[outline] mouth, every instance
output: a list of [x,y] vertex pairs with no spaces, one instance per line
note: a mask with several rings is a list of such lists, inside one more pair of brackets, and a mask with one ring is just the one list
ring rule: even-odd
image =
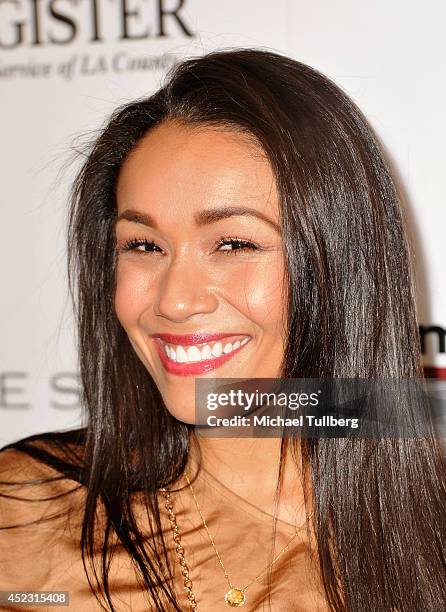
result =
[[214,370],[232,358],[250,342],[251,336],[243,334],[214,334],[210,335],[200,334],[195,334],[183,336],[175,336],[168,334],[157,334],[152,337],[158,351],[162,365],[170,373],[182,376],[198,375]]

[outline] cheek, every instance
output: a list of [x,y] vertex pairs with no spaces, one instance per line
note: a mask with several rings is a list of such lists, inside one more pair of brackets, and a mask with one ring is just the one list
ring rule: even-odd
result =
[[148,306],[150,302],[150,293],[147,283],[147,272],[133,265],[126,265],[126,262],[119,262],[117,266],[116,279],[116,289],[114,299],[114,308],[117,316],[123,327],[127,328],[136,323],[140,315]]
[[263,328],[265,332],[277,333],[283,324],[285,303],[282,288],[282,263],[276,260],[269,262],[265,262],[261,265],[248,265],[236,271],[231,275],[230,282],[226,290],[226,294],[231,296],[230,300],[243,314],[257,325]]

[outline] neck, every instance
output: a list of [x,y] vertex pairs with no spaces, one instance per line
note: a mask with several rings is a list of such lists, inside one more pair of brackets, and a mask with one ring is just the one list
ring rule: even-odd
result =
[[[291,454],[290,444],[292,440],[286,440],[285,444],[282,468],[282,475],[278,486],[281,438],[217,438],[191,435],[190,472],[195,474],[198,458],[198,447],[201,452],[201,465],[225,486],[241,497],[249,501],[271,515],[275,515],[288,522],[301,521],[305,518],[303,490],[299,470]],[[297,457],[300,466],[300,452]]]

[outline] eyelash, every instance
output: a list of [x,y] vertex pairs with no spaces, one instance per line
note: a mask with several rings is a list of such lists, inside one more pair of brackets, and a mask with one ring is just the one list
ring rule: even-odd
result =
[[227,255],[236,255],[240,251],[245,249],[252,250],[256,251],[261,250],[260,247],[251,241],[238,238],[239,237],[223,237],[218,240],[216,244],[216,248],[237,243],[241,247],[236,249],[230,249],[222,251]]
[[[240,251],[247,249],[256,251],[262,249],[250,240],[241,239],[237,237],[221,237],[216,244],[217,249],[222,246],[238,244],[240,248],[232,249],[227,249],[223,251],[226,255],[235,255]],[[120,250],[123,252],[134,250],[139,246],[144,245],[150,247],[157,246],[155,242],[144,239],[140,239],[134,238],[124,243]],[[144,253],[153,252],[155,251],[139,251],[139,253]]]

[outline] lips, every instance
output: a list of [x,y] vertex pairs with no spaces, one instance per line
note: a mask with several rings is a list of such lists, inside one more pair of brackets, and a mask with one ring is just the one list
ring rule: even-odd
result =
[[235,334],[221,333],[215,334],[196,333],[187,335],[157,334],[152,336],[162,363],[166,370],[171,373],[184,376],[201,374],[214,370],[230,359],[237,353],[251,340],[251,336],[244,334]]
[[179,334],[156,334],[152,335],[152,338],[157,338],[167,343],[185,346],[200,344],[233,336],[247,336],[243,334],[233,333],[215,333],[213,334],[196,332],[196,333],[177,335]]

